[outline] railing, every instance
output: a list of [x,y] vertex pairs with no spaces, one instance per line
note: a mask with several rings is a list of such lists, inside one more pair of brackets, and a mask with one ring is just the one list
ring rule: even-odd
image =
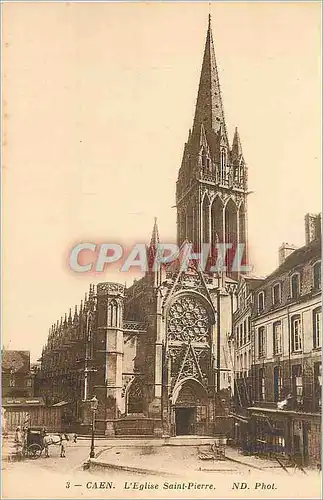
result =
[[126,333],[146,333],[147,330],[146,325],[144,322],[130,321],[125,321],[123,331]]

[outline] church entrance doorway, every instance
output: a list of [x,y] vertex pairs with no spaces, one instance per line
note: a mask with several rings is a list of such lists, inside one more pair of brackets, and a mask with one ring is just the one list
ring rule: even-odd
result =
[[175,410],[175,435],[189,435],[194,434],[195,408],[184,407],[176,407]]

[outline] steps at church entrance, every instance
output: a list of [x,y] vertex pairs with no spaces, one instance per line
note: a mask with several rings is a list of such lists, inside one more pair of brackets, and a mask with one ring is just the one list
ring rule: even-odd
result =
[[215,440],[216,440],[216,436],[211,436],[189,435],[182,435],[180,436],[170,437],[164,438],[164,444],[168,446],[198,446],[203,445],[214,444]]

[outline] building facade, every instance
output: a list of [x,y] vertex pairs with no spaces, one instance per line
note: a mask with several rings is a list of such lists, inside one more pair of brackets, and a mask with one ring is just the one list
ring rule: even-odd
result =
[[[89,425],[89,401],[94,394],[99,400],[99,408],[96,415],[96,429],[108,435],[165,435],[169,436],[190,434],[209,435],[226,433],[230,425],[229,410],[233,379],[232,354],[229,347],[235,298],[233,291],[237,285],[238,272],[209,272],[205,272],[193,264],[185,270],[173,263],[156,271],[149,269],[143,277],[127,289],[122,284],[106,282],[90,287],[90,292],[80,307],[53,326],[42,354],[39,390],[49,403],[67,402],[65,419],[84,429]],[[192,129],[184,148],[183,159],[178,176],[176,196],[178,243],[189,242],[198,250],[203,242],[215,246],[219,242],[229,242],[235,251],[239,243],[247,246],[247,170],[237,129],[231,147],[228,140],[212,36],[211,24],[209,20],[196,108]],[[148,250],[148,257],[154,255],[159,239],[156,221]],[[246,250],[242,248],[241,258],[246,260]]]
[[252,369],[255,359],[255,354],[253,333],[252,326],[252,310],[255,292],[258,286],[263,282],[264,278],[245,276],[240,279],[236,292],[236,309],[233,316],[233,330],[232,339],[234,363],[234,393],[233,404],[234,432],[233,434],[234,442],[240,443],[245,447],[247,438],[248,408],[252,403]]
[[34,393],[34,373],[31,369],[30,360],[30,352],[28,351],[8,350],[4,349],[1,354],[2,360],[2,397],[32,397]]
[[[254,352],[250,375],[251,396],[248,408],[245,400],[242,404],[246,418],[239,426],[241,430],[240,442],[246,451],[292,457],[299,462],[304,464],[320,462],[321,431],[321,393],[322,389],[321,362],[322,331],[321,320],[321,235],[320,216],[312,216],[308,214],[305,219],[306,245],[298,249],[294,249],[283,258],[280,250],[280,266],[264,280],[260,282],[254,291],[251,309],[251,340]],[[235,313],[235,324],[238,332],[239,315],[243,314],[243,309]],[[234,377],[239,381],[239,370]],[[237,344],[236,355],[240,352]]]

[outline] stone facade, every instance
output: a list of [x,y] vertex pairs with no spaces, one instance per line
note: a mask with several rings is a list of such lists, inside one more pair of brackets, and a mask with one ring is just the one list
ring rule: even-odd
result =
[[[51,404],[61,399],[69,402],[69,418],[85,430],[89,423],[89,400],[95,394],[100,403],[96,416],[96,430],[109,435],[130,435],[223,434],[230,424],[229,413],[233,374],[228,338],[231,332],[234,303],[233,291],[237,284],[230,272],[206,273],[195,265],[183,272],[175,262],[157,271],[148,270],[144,277],[127,289],[118,283],[99,283],[95,288],[91,286],[89,295],[79,309],[51,328],[49,338],[42,355],[41,390]],[[189,241],[195,249],[201,248],[201,243],[231,242],[235,246],[247,242],[246,211],[247,183],[247,170],[237,129],[231,148],[229,147],[213,44],[211,26],[209,22],[193,127],[186,145],[178,177],[176,198],[178,214],[178,245]],[[156,221],[147,257],[155,255],[159,239]]]

